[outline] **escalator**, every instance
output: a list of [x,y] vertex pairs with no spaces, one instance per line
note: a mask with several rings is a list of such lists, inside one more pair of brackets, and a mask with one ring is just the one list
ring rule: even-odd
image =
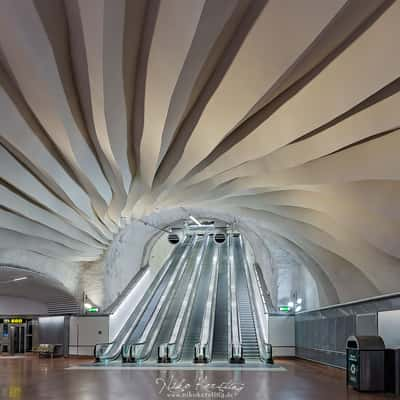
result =
[[149,361],[154,362],[158,362],[158,354],[159,346],[168,342],[175,325],[176,321],[185,292],[189,282],[196,267],[201,260],[204,254],[206,241],[204,237],[197,236],[196,241],[193,246],[192,251],[189,257],[187,266],[177,285],[175,292],[163,319],[159,331],[156,335],[156,338],[152,347],[151,357],[149,357]]
[[[166,288],[172,275],[176,268],[178,262],[181,261],[184,251],[184,245],[177,253],[171,265],[164,278],[158,287],[147,306],[140,319],[136,325],[133,331],[128,340],[129,343],[133,343],[138,342],[143,333],[145,328],[156,308],[159,303],[160,299]],[[192,242],[192,237],[187,242],[187,246],[191,246]]]
[[241,342],[243,350],[243,356],[245,360],[260,360],[260,355],[254,318],[252,310],[248,284],[245,271],[245,267],[242,250],[240,242],[240,237],[233,236],[232,241],[235,266],[236,284],[236,292],[239,314],[240,328]]
[[203,262],[203,267],[198,286],[194,302],[188,327],[186,333],[181,356],[181,361],[192,361],[194,357],[194,345],[199,342],[203,318],[206,306],[209,285],[213,267],[216,263],[216,259],[218,256],[218,250],[217,245],[213,243],[212,236],[209,239],[209,244]]
[[241,236],[236,233],[229,235],[228,240],[217,242],[212,234],[188,235],[183,242],[177,245],[154,279],[146,293],[133,312],[115,342],[111,346],[108,359],[116,359],[122,346],[122,361],[127,362],[141,363],[145,361],[154,362],[187,362],[206,363],[212,361],[242,363],[246,361],[266,360],[264,348],[266,343],[264,328],[256,318],[253,293],[250,291],[253,286],[252,276],[246,260]]
[[212,359],[214,361],[228,361],[228,262],[227,258],[228,256],[227,252],[228,248],[226,241],[221,247],[219,264],[216,305],[214,325]]
[[176,246],[164,264],[153,280],[149,288],[121,330],[114,342],[96,345],[95,350],[95,356],[97,361],[115,360],[119,357],[121,348],[123,343],[135,341],[142,333],[148,321],[160,299],[173,274],[176,269],[177,265],[187,253],[193,241],[193,236],[189,234],[182,243]]

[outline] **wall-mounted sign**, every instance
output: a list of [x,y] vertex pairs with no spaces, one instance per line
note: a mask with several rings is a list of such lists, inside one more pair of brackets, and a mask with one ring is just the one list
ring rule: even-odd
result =
[[88,313],[97,313],[99,312],[99,308],[97,307],[91,307],[86,310]]
[[0,323],[7,324],[22,324],[26,321],[24,319],[17,317],[12,317],[14,318],[10,318],[0,319]]
[[3,322],[5,324],[21,324],[25,322],[25,320],[21,318],[11,318],[7,319],[4,319]]
[[291,310],[289,306],[280,306],[279,309],[281,312],[290,312],[290,310]]

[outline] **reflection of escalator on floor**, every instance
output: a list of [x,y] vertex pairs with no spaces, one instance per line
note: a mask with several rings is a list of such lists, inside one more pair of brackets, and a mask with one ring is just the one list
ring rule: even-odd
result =
[[237,302],[238,302],[240,326],[241,340],[243,351],[244,360],[259,360],[260,356],[254,319],[249,296],[249,290],[246,276],[242,250],[239,237],[232,237],[235,264],[236,284]]
[[220,254],[218,277],[217,290],[215,317],[213,339],[212,361],[228,361],[228,273],[227,250],[227,241],[226,241],[222,246]]
[[158,358],[158,347],[163,344],[168,343],[172,332],[174,328],[181,304],[191,277],[199,258],[202,254],[205,239],[198,237],[194,245],[184,272],[179,282],[177,282],[177,286],[167,312],[161,326],[160,330],[154,343],[149,361],[156,362]]
[[182,361],[192,361],[194,357],[194,345],[199,342],[203,318],[205,310],[210,282],[214,255],[218,254],[218,250],[213,242],[213,238],[209,238],[210,243],[207,249],[204,257],[203,266],[196,294],[191,312],[191,315],[188,327],[186,333],[181,358]]

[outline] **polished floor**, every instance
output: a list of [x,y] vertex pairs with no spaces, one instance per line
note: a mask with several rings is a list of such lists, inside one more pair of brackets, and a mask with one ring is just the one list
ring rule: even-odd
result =
[[304,400],[376,399],[393,398],[393,396],[380,394],[362,394],[346,387],[344,371],[300,360],[279,360],[278,363],[286,370],[281,372],[269,371],[254,371],[234,370],[230,371],[204,370],[163,370],[111,369],[105,370],[67,369],[89,361],[76,359],[40,359],[33,356],[24,358],[0,358],[0,399],[41,400],[94,400],[113,399],[117,400],[154,399],[192,399],[197,398],[220,399],[229,399]]

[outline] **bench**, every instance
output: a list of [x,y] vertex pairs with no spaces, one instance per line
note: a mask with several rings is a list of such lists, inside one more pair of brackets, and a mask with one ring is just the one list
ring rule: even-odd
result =
[[63,345],[59,344],[40,344],[40,345],[33,348],[31,352],[38,353],[39,357],[51,357],[51,358],[59,356],[63,356]]

